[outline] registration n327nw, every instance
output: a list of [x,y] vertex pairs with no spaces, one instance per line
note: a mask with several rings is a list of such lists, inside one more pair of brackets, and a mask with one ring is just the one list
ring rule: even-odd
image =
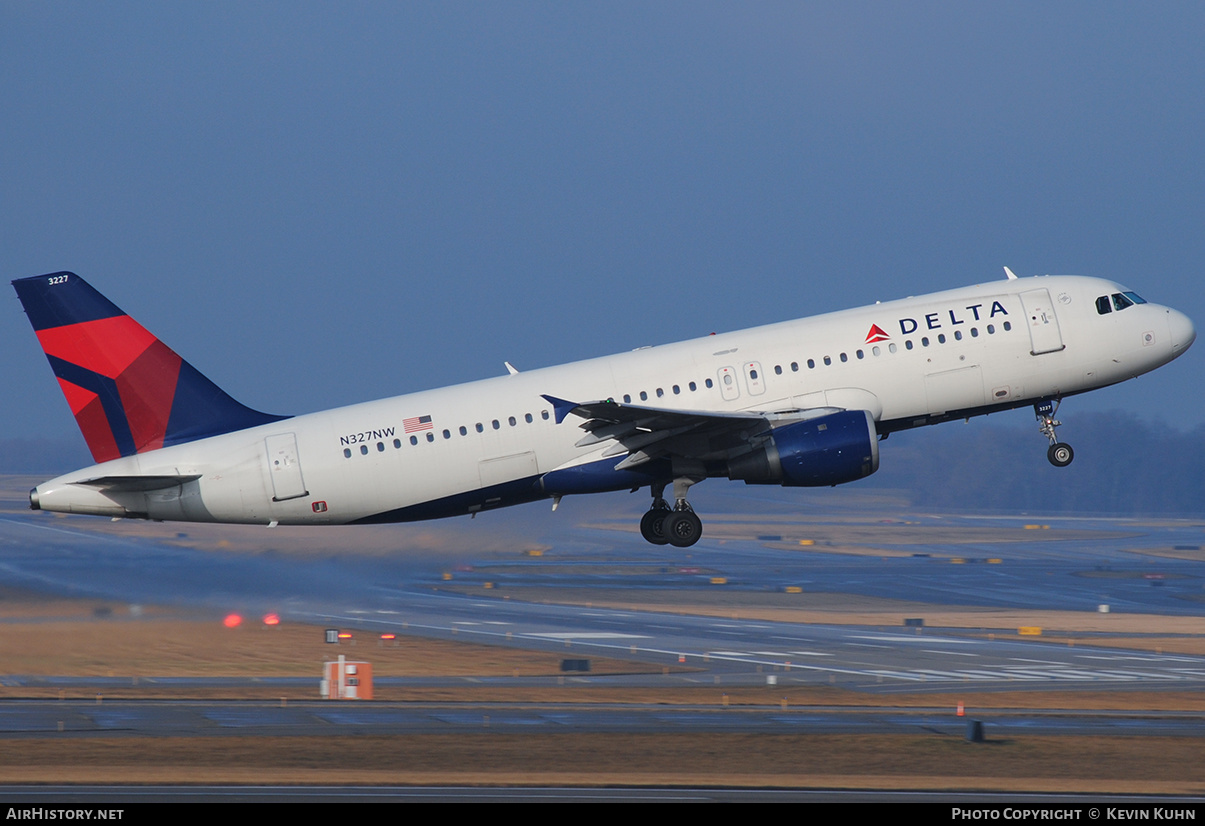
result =
[[1055,411],[1061,399],[1139,376],[1180,356],[1196,338],[1191,319],[1108,280],[1075,276],[1015,277],[1008,269],[1004,280],[563,365],[504,376],[291,418],[261,413],[235,401],[78,276],[65,271],[12,282],[97,464],[43,483],[30,492],[31,507],[49,511],[164,520],[303,525],[397,522],[454,516],[563,495],[649,488],[652,502],[639,527],[648,542],[687,546],[699,541],[703,525],[687,501],[689,487],[712,476],[782,486],[829,486],[864,478],[879,468],[879,440],[898,430],[1032,405],[1054,466],[1070,464],[1073,450],[1056,438]]

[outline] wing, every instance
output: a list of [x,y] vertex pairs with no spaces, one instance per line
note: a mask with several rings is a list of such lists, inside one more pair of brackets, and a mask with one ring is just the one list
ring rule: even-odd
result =
[[623,404],[610,400],[579,403],[544,395],[544,399],[552,404],[558,425],[569,415],[583,418],[580,427],[587,432],[575,445],[585,447],[611,441],[615,443],[603,452],[603,458],[626,456],[615,466],[615,470],[629,469],[666,456],[684,461],[703,464],[737,457],[765,445],[775,427],[837,412],[839,408],[829,407],[773,412],[722,412],[661,409]]

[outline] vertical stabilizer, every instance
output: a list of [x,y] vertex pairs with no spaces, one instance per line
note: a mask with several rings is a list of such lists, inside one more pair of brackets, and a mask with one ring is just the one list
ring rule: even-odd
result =
[[57,272],[12,282],[96,462],[100,462],[288,418],[259,412],[241,405],[73,272]]

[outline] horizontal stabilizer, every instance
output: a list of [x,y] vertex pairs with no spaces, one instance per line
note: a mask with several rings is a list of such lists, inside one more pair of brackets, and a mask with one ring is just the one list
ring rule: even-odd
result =
[[103,492],[147,492],[172,488],[201,478],[200,473],[191,475],[160,475],[110,476],[100,477],[79,481],[74,484],[97,489]]

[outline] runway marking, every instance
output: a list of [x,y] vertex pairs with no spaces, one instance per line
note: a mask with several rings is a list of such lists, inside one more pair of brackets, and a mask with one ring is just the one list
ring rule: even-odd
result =
[[851,635],[850,639],[858,639],[898,643],[969,645],[981,645],[981,641],[973,640],[962,640],[954,638],[936,637],[915,637],[903,635]]
[[1011,657],[1010,660],[1018,662],[1022,662],[1037,663],[1045,665],[1058,665],[1058,662],[1027,658]]
[[1177,662],[1186,662],[1201,663],[1201,658],[1164,656],[1144,656],[1120,654],[1113,656],[1082,654],[1078,654],[1077,657],[1083,659],[1091,659],[1111,661],[1116,661],[1133,660],[1143,662],[1162,662],[1166,661]]
[[579,632],[568,631],[564,632],[526,632],[522,636],[529,637],[555,639],[651,639],[649,635],[642,635],[613,632]]
[[932,675],[949,679],[985,679],[980,676],[972,676],[974,672],[969,672],[947,671],[931,669],[916,669],[915,672],[923,675]]
[[827,652],[803,651],[792,651],[790,655],[797,656],[828,657],[834,656],[834,654]]
[[973,657],[977,658],[981,655],[970,652],[961,652],[947,651],[928,649],[923,649],[923,653],[931,653],[952,656],[956,656]]

